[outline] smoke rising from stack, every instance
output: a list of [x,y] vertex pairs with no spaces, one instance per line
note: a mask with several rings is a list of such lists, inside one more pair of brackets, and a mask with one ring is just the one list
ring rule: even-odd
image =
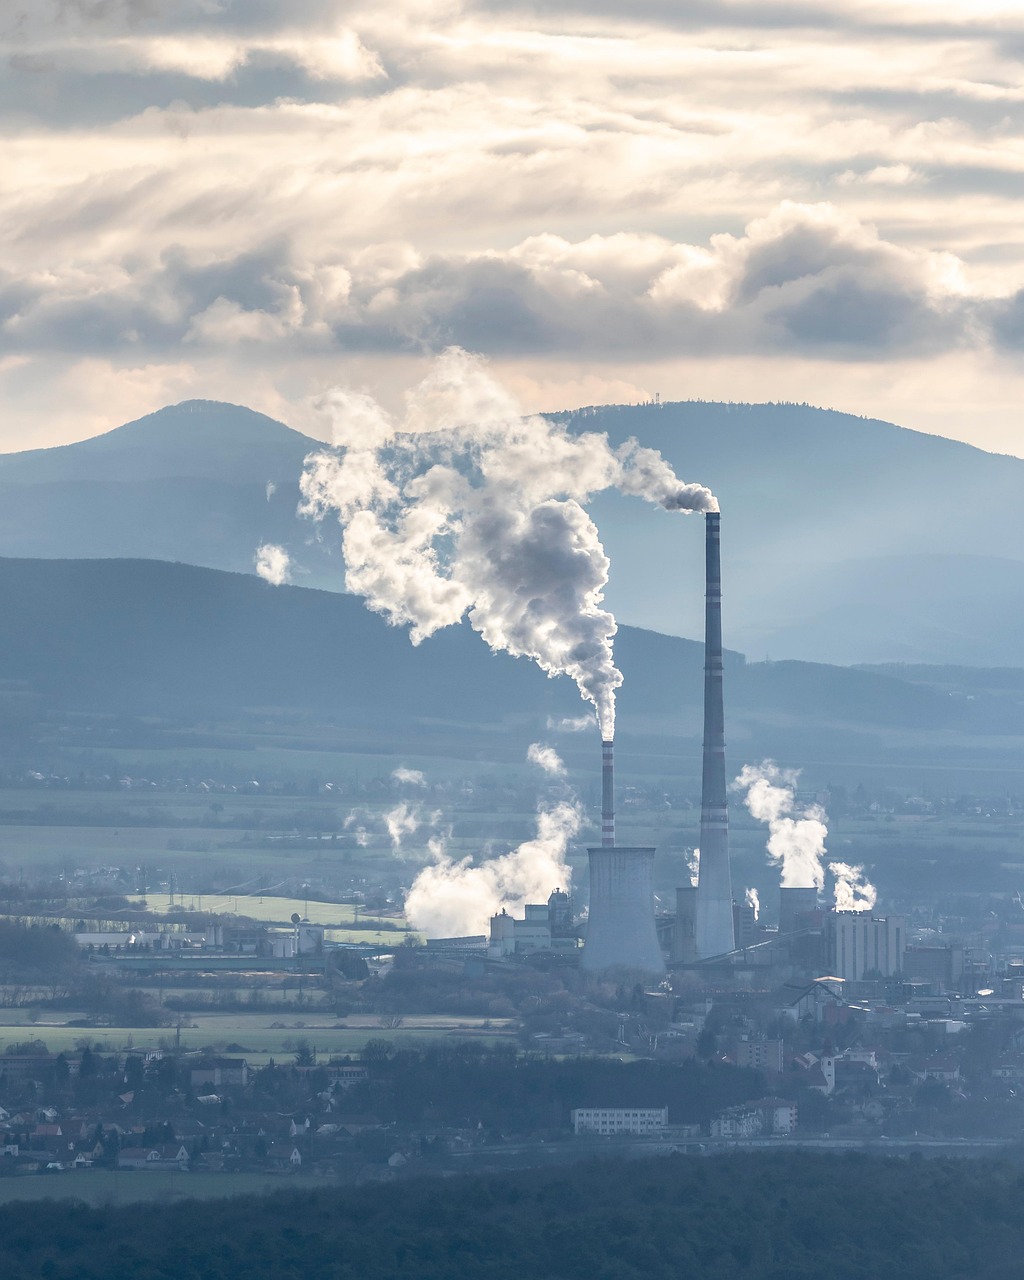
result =
[[753,909],[755,920],[759,918],[760,914],[760,902],[758,892],[756,888],[747,888],[745,891],[745,901],[747,905]]
[[604,740],[614,737],[615,691],[623,680],[613,661],[614,616],[601,606],[610,568],[595,525],[583,507],[595,493],[613,487],[675,511],[713,511],[718,502],[706,487],[681,483],[658,453],[631,441],[614,451],[603,434],[574,434],[538,416],[525,416],[478,358],[453,347],[440,356],[424,381],[408,393],[404,419],[397,424],[369,396],[334,390],[318,406],[332,419],[336,449],[309,455],[301,481],[303,512],[320,520],[332,511],[340,518],[347,588],[394,625],[408,625],[413,644],[466,617],[492,649],[532,658],[548,675],[568,674],[595,708]]
[[769,826],[767,848],[770,864],[781,868],[781,883],[784,888],[813,887],[820,890],[825,882],[822,862],[827,834],[826,814],[819,805],[797,806],[795,790],[800,771],[784,769],[766,759],[760,766],[746,765],[732,784],[732,789],[743,794],[744,803],[753,817]]
[[[744,793],[744,803],[753,817],[769,825],[768,853],[770,864],[781,867],[782,888],[823,888],[825,879],[823,863],[828,832],[827,815],[819,804],[798,805],[794,793],[801,771],[781,768],[767,759],[759,766],[746,765],[732,784],[732,789]],[[828,870],[834,878],[834,900],[837,911],[869,911],[877,902],[877,890],[865,877],[863,868],[836,861],[828,863]]]
[[521,913],[527,902],[545,901],[555,886],[568,886],[572,875],[565,859],[569,841],[579,832],[583,815],[576,797],[570,794],[550,806],[538,806],[535,836],[507,854],[474,866],[471,858],[455,859],[447,851],[444,840],[437,837],[428,843],[434,861],[418,874],[405,899],[405,914],[411,926],[433,937],[474,935],[485,931],[489,918],[504,908],[512,914]]
[[877,889],[865,878],[863,867],[839,862],[830,862],[827,867],[835,879],[834,892],[835,908],[840,911],[869,911],[875,906],[877,899]]

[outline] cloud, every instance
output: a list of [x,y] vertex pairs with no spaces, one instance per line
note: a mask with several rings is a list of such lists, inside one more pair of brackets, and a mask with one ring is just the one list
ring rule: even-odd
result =
[[[944,360],[937,381],[950,388],[956,356],[966,353],[980,398],[970,426],[1015,398],[1020,328],[1014,296],[1024,285],[1018,202],[1024,138],[1019,65],[1024,19],[1014,6],[897,2],[882,9],[855,1],[641,0],[627,9],[603,0],[491,3],[480,0],[306,0],[298,7],[279,0],[20,0],[1,16],[0,341],[16,357],[105,361],[110,368],[188,367],[191,393],[219,397],[251,384],[265,407],[303,403],[335,380],[340,360],[372,372],[376,398],[411,361],[455,342],[489,354],[566,406],[596,381],[590,400],[653,383],[674,398],[711,389],[679,373],[679,360],[733,362],[721,379],[730,386],[762,358],[772,385],[799,377],[871,397],[870,410],[888,393],[893,417],[946,424],[941,406],[926,413],[893,363]],[[28,434],[102,411],[56,379],[44,384],[20,420]]]
[[259,546],[254,559],[257,575],[270,584],[279,586],[291,581],[291,561],[288,552],[282,547],[270,543]]
[[900,247],[829,203],[810,206],[785,202],[735,235],[720,232],[701,245],[625,233],[573,242],[551,235],[530,238],[505,251],[435,254],[422,261],[409,245],[399,264],[363,251],[317,262],[281,241],[213,262],[174,249],[147,269],[123,263],[50,269],[0,280],[0,329],[10,350],[135,348],[152,351],[267,349],[302,351],[312,356],[354,350],[421,353],[470,342],[487,355],[540,358],[614,355],[649,361],[677,350],[728,355],[793,352],[849,359],[891,359],[985,342],[1006,313],[1006,303],[971,285],[966,265],[953,254]]

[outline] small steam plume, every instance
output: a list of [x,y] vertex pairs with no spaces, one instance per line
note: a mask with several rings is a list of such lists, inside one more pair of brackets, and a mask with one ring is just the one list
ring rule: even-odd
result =
[[733,790],[743,793],[744,803],[754,818],[768,824],[770,833],[767,845],[770,863],[781,867],[781,883],[783,887],[823,887],[824,875],[822,864],[827,834],[826,813],[816,804],[801,807],[796,804],[795,789],[800,770],[784,770],[768,759],[759,766],[746,765],[731,785]]
[[406,415],[398,425],[367,395],[337,390],[318,405],[332,420],[336,449],[310,454],[301,480],[302,512],[319,519],[334,511],[342,523],[347,588],[394,625],[409,625],[413,644],[466,617],[492,649],[532,658],[549,676],[569,674],[596,711],[604,740],[614,736],[615,691],[623,680],[613,661],[614,616],[602,607],[609,565],[595,525],[583,507],[595,493],[613,486],[671,510],[716,511],[718,502],[704,486],[682,484],[659,454],[630,441],[614,451],[603,433],[570,434],[564,427],[536,416],[525,416],[478,358],[454,347],[440,355],[424,381],[407,394]]
[[553,748],[534,742],[527,749],[527,760],[536,765],[552,777],[559,778],[564,777],[566,772],[564,763]]
[[393,770],[391,776],[394,781],[400,785],[405,785],[423,788],[427,785],[425,776],[422,771],[408,768],[404,766],[400,766]]
[[551,732],[577,733],[589,731],[595,723],[593,715],[585,715],[577,717],[563,717],[559,718],[547,716],[546,727]]
[[414,834],[420,824],[419,810],[403,802],[384,815],[384,822],[393,846],[396,850],[401,847],[402,840],[405,836]]
[[256,574],[265,581],[276,586],[284,585],[290,581],[291,565],[290,556],[284,548],[267,542],[258,548],[255,557]]
[[433,937],[475,935],[486,929],[488,920],[503,907],[515,914],[529,902],[545,901],[555,886],[568,886],[572,876],[565,859],[569,841],[579,832],[583,816],[576,797],[570,795],[549,807],[541,806],[537,812],[535,836],[509,853],[474,866],[470,857],[455,860],[448,853],[443,839],[433,839],[428,843],[434,861],[418,874],[406,897],[405,914],[411,926]]
[[686,859],[690,882],[692,887],[697,887],[699,880],[700,858],[700,848],[695,848],[689,851]]
[[266,501],[269,503],[277,489],[277,484],[273,481],[267,481],[265,488]]
[[365,808],[353,809],[343,820],[343,830],[354,830],[358,844],[363,848],[369,843],[371,832],[382,835],[386,833],[395,851],[401,849],[404,840],[423,827],[433,830],[441,823],[442,811],[424,812],[421,806],[403,801],[390,810],[379,815]]
[[745,891],[745,901],[747,905],[753,909],[755,920],[760,918],[760,904],[759,895],[756,888],[747,888]]
[[877,900],[877,889],[865,878],[863,866],[854,866],[840,862],[829,862],[828,869],[835,879],[834,894],[835,907],[839,911],[869,911],[874,907]]

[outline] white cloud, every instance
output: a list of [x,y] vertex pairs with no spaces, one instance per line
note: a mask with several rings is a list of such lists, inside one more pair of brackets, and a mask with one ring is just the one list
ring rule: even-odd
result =
[[259,546],[254,559],[257,575],[270,584],[276,586],[284,585],[290,581],[291,573],[291,565],[290,556],[284,548],[270,543]]

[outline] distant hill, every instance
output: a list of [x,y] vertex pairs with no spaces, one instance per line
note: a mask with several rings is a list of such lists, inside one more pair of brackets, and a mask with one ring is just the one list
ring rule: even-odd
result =
[[[535,736],[550,716],[578,716],[584,707],[568,678],[547,679],[531,661],[493,654],[467,626],[451,628],[413,648],[404,630],[393,629],[350,596],[296,587],[273,588],[251,576],[150,561],[43,561],[0,559],[0,684],[34,694],[44,708],[207,721],[265,709],[299,713],[310,723],[387,726],[390,731],[428,733],[432,724],[479,733],[516,727]],[[967,671],[929,676],[920,670],[863,670],[794,662],[749,664],[730,651],[726,681],[730,742],[739,753],[774,751],[782,744],[826,736],[831,744],[866,733],[1021,734],[1024,730],[1024,672],[1017,692],[1008,697],[1006,673],[990,693]],[[616,657],[626,677],[620,696],[620,733],[637,737],[700,739],[703,647],[694,642],[624,626],[617,638]]]
[[[558,414],[574,430],[606,430],[615,444],[631,435],[663,451],[682,476],[709,484],[722,498],[726,633],[733,646],[753,656],[847,663],[903,662],[1011,666],[1021,660],[1024,627],[1024,462],[883,423],[803,406],[683,403],[595,409]],[[252,573],[256,546],[270,540],[290,550],[302,585],[339,590],[343,579],[336,528],[320,530],[295,514],[303,458],[319,443],[247,408],[190,400],[76,445],[0,456],[0,556],[49,558],[142,557]],[[702,532],[697,519],[668,515],[637,500],[607,493],[592,507],[613,563],[608,599],[621,621],[670,634],[700,636],[702,629]]]

